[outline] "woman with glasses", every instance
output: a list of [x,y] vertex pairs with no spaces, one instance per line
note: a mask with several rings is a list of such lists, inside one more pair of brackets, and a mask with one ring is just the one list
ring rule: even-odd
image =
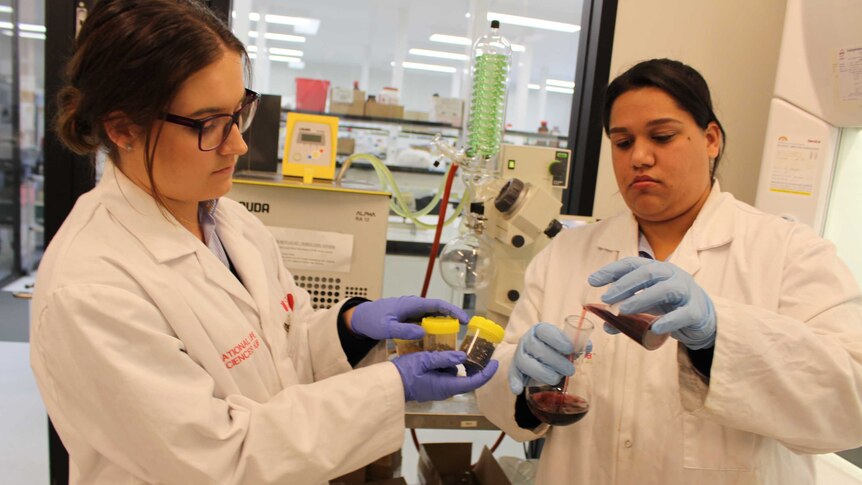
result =
[[109,162],[97,187],[81,197],[50,244],[39,269],[31,321],[31,363],[47,410],[69,454],[71,483],[260,484],[318,484],[351,471],[400,448],[404,438],[404,403],[408,400],[438,400],[476,388],[488,380],[496,369],[496,362],[472,377],[459,377],[450,371],[466,357],[460,352],[415,353],[386,362],[382,339],[422,337],[422,329],[404,322],[430,314],[447,314],[466,321],[463,310],[441,301],[407,297],[377,300],[350,299],[327,310],[313,311],[307,295],[282,264],[278,246],[266,227],[237,203],[221,197],[229,191],[237,158],[248,149],[241,136],[252,120],[259,95],[247,89],[248,58],[243,45],[197,0],[103,0],[95,5],[81,29],[61,94],[55,128],[66,147],[80,154],[106,153]]

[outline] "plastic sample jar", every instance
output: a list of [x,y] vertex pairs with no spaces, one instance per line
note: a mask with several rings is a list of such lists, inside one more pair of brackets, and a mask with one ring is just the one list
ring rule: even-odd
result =
[[424,340],[424,351],[448,351],[455,350],[457,337],[460,326],[458,319],[446,316],[436,316],[432,317],[425,317],[422,321],[422,326],[426,333]]
[[482,370],[488,363],[495,349],[496,345],[502,341],[504,335],[504,331],[503,327],[488,319],[478,316],[473,316],[469,322],[466,335],[459,349],[467,354],[467,359],[464,364],[467,375],[472,375]]
[[[413,340],[397,339],[392,339],[394,343],[396,350],[398,356],[405,355],[417,352],[423,351],[424,349],[423,339],[422,338]],[[420,325],[417,322],[416,325]]]

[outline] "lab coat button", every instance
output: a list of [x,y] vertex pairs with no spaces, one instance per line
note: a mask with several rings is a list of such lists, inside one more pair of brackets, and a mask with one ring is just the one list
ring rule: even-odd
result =
[[631,448],[633,444],[631,440],[627,440],[624,442],[624,446],[627,448]]

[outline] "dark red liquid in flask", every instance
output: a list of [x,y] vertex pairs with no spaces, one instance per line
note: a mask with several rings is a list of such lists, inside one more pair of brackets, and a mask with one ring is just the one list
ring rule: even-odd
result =
[[535,386],[527,388],[527,404],[532,413],[542,421],[548,424],[557,426],[575,424],[584,417],[589,409],[589,403],[579,396],[562,393],[559,387],[547,385],[545,386]]
[[656,334],[650,330],[652,323],[659,318],[654,315],[643,313],[628,315],[616,315],[612,313],[607,305],[601,304],[588,304],[583,307],[603,319],[607,323],[629,337],[639,343],[648,350],[654,350],[660,347],[668,338],[670,334]]

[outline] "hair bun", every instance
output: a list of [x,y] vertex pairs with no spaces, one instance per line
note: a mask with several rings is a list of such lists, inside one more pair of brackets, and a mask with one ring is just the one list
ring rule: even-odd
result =
[[77,88],[71,85],[66,85],[59,93],[57,99],[58,109],[55,130],[62,143],[75,153],[82,155],[94,153],[98,147],[93,131],[93,127],[91,121],[80,116],[80,106],[82,102],[82,92]]

